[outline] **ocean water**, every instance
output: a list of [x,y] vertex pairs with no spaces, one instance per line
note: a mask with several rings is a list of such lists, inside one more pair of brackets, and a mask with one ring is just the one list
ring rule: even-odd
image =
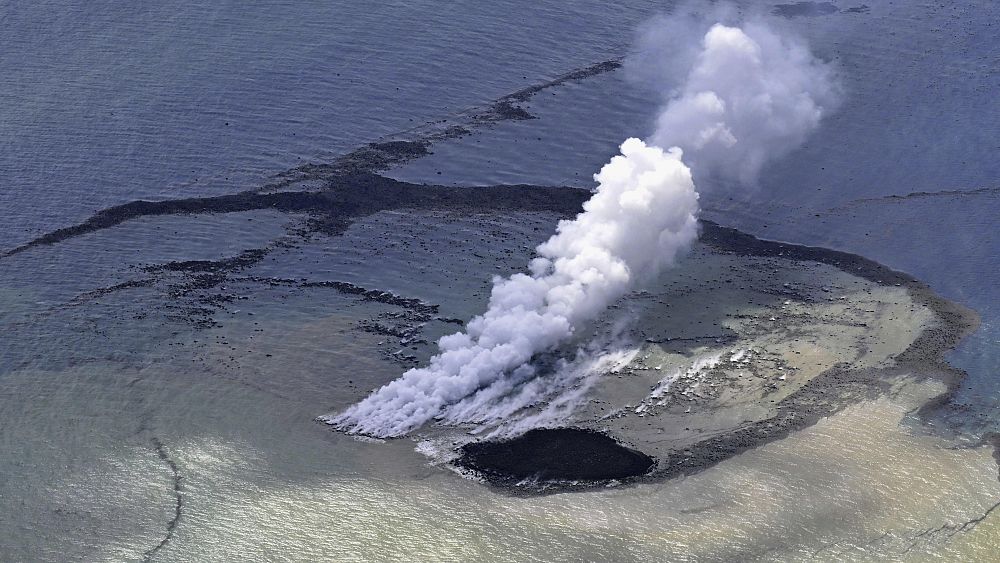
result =
[[[896,498],[909,497],[899,520],[963,522],[990,508],[997,470],[988,450],[944,451],[938,442],[909,443],[889,431],[905,416],[905,400],[826,422],[803,436],[799,447],[780,443],[684,483],[529,499],[506,496],[430,463],[409,440],[371,445],[339,436],[312,422],[405,370],[386,335],[356,330],[358,321],[389,322],[406,312],[391,304],[359,300],[332,290],[228,281],[237,300],[216,307],[177,277],[106,294],[95,290],[150,276],[149,265],[229,257],[288,237],[295,215],[261,212],[148,218],[0,260],[0,559],[9,560],[471,560],[796,559],[853,535],[859,543],[876,539],[881,520],[845,524],[847,513],[869,510],[889,522]],[[452,2],[88,3],[0,2],[0,249],[8,249],[124,201],[233,193],[250,189],[303,162],[323,162],[366,142],[463,110],[570,70],[627,54],[637,24],[674,6],[669,2]],[[855,252],[912,274],[981,314],[982,326],[950,359],[970,374],[956,402],[932,422],[971,440],[999,426],[1000,318],[1000,192],[997,23],[1000,10],[991,2],[840,3],[836,7],[786,10],[782,22],[808,38],[819,56],[836,61],[845,85],[845,103],[799,151],[768,168],[756,189],[706,186],[707,217],[767,237]],[[341,237],[293,241],[241,275],[345,281],[439,304],[439,316],[466,318],[483,307],[490,276],[520,269],[557,219],[544,213],[468,217],[382,213],[355,224]],[[591,176],[626,136],[647,134],[660,96],[617,71],[548,89],[524,104],[536,120],[512,121],[433,146],[434,153],[388,172],[406,181],[470,185],[502,183],[591,186]],[[816,490],[826,511],[808,514],[795,505],[803,493]],[[828,459],[829,445],[853,440],[858,456]],[[852,460],[877,457],[891,443],[885,472]],[[422,335],[430,340],[455,328],[432,319]],[[755,1],[741,7],[770,13],[775,6]],[[211,329],[192,328],[192,319],[211,321]],[[996,548],[996,533],[975,544]]]
[[436,2],[390,2],[375,4],[332,2],[304,6],[297,2],[225,3],[164,2],[151,7],[122,2],[76,3],[55,1],[28,4],[5,2],[0,13],[6,31],[0,39],[2,81],[0,119],[3,245],[17,244],[58,225],[83,219],[100,208],[138,198],[229,193],[301,163],[346,152],[354,146],[501,96],[535,81],[620,54],[631,39],[630,30],[659,4],[645,1],[611,11],[601,2],[578,2],[569,11],[559,2],[440,3]]

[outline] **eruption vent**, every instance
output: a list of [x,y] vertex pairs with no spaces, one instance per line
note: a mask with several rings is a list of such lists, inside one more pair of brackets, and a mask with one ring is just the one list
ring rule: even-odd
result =
[[648,143],[632,137],[621,144],[621,154],[612,158],[594,177],[599,186],[576,219],[560,221],[556,234],[537,248],[528,272],[495,279],[487,311],[469,321],[466,330],[439,339],[439,352],[426,366],[412,369],[343,412],[320,418],[344,432],[383,437],[401,436],[433,419],[448,423],[485,422],[510,413],[512,408],[530,404],[551,391],[536,383],[532,358],[565,343],[579,326],[594,319],[638,282],[653,276],[690,248],[697,237],[698,195],[683,154],[700,174],[723,174],[751,182],[766,161],[794,149],[816,125],[834,96],[829,70],[798,43],[783,39],[760,24],[739,28],[715,24],[702,37],[700,50],[689,62],[682,86],[669,95]]

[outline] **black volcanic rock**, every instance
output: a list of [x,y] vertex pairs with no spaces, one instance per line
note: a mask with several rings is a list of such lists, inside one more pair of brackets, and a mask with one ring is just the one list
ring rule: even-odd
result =
[[574,428],[557,428],[553,429],[534,429],[521,436],[507,440],[469,443],[461,448],[461,457],[455,462],[459,467],[474,470],[496,485],[511,485],[524,480],[551,481],[605,481],[639,476],[648,472],[655,462],[652,458],[638,451],[625,447],[609,436],[597,432]]

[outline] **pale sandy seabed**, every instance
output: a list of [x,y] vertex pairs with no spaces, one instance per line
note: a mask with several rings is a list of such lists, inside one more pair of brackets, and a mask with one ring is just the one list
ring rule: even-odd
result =
[[[313,418],[349,405],[434,351],[428,343],[401,346],[400,338],[360,328],[407,322],[406,308],[330,289],[228,282],[237,299],[216,314],[219,325],[198,329],[163,328],[152,289],[139,287],[98,298],[111,314],[94,304],[67,308],[51,314],[94,326],[95,336],[61,336],[63,345],[82,345],[92,357],[49,372],[27,366],[6,375],[0,402],[5,481],[0,486],[0,514],[19,514],[17,520],[0,520],[0,532],[11,558],[207,560],[246,558],[365,560],[746,560],[986,559],[1000,547],[1000,484],[992,447],[938,436],[914,412],[956,383],[936,352],[924,356],[910,346],[925,330],[942,327],[941,304],[925,289],[875,283],[819,262],[736,254],[700,243],[675,269],[621,301],[598,325],[598,332],[622,315],[636,319],[624,333],[637,350],[628,365],[600,376],[568,423],[604,431],[658,459],[653,474],[636,482],[581,492],[523,495],[466,478],[429,453],[471,439],[463,429],[426,427],[416,437],[371,444],[332,432]],[[490,274],[518,270],[557,218],[545,213],[470,215],[405,210],[378,213],[353,224],[342,236],[283,252],[244,273],[264,276],[288,263],[317,263],[354,283],[439,305],[438,318],[467,318],[483,308]],[[773,430],[741,453],[672,469],[671,460],[751,426]],[[12,288],[2,293],[10,315],[30,309],[31,295]],[[414,340],[432,341],[456,325],[431,319]],[[115,351],[130,338],[154,343],[130,357]],[[949,330],[969,330],[974,320],[956,306]],[[418,357],[415,363],[392,354],[403,348]]]

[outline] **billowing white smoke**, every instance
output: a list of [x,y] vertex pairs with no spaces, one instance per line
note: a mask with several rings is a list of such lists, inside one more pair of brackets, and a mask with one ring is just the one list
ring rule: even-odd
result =
[[698,21],[688,19],[648,28],[640,42],[641,55],[631,58],[630,69],[633,75],[650,73],[650,54],[668,52],[657,75],[677,76],[679,70],[682,81],[676,85],[662,79],[652,81],[668,91],[668,102],[657,117],[656,130],[648,141],[662,147],[678,146],[683,148],[686,162],[693,168],[697,181],[712,175],[752,185],[767,161],[782,157],[803,144],[808,135],[837,104],[840,92],[830,66],[813,57],[806,45],[793,37],[779,35],[762,21],[750,22],[739,28],[715,23],[704,33],[700,50],[695,55],[677,45],[678,41],[691,35],[690,29],[680,29],[681,25],[698,28]]
[[426,367],[414,368],[342,413],[320,418],[346,432],[382,437],[402,435],[435,418],[449,423],[480,422],[507,415],[545,395],[530,361],[540,353],[552,351],[572,337],[575,328],[599,316],[610,304],[624,295],[637,281],[650,278],[688,249],[697,237],[698,198],[690,170],[680,159],[691,151],[698,169],[752,179],[767,159],[782,155],[799,144],[822,116],[824,99],[816,92],[832,92],[827,69],[798,44],[784,40],[760,25],[742,30],[717,24],[708,30],[683,82],[661,113],[649,144],[633,137],[622,144],[620,152],[594,176],[599,187],[576,219],[559,222],[557,233],[536,249],[538,256],[530,264],[530,273],[495,279],[488,310],[468,323],[466,331],[440,338],[439,352]]
[[638,277],[653,275],[689,247],[697,235],[697,198],[689,169],[681,162],[681,149],[666,151],[633,138],[622,143],[620,156],[613,157],[595,177],[600,187],[576,218],[559,222],[556,234],[537,248],[538,257],[531,261],[530,274],[516,274],[506,279],[495,278],[487,312],[469,321],[466,330],[439,339],[440,353],[432,358],[428,367],[414,368],[339,415],[325,420],[347,431],[383,437],[403,434],[442,414],[444,408],[475,393],[481,400],[449,413],[452,423],[481,417],[474,405],[501,398],[513,386],[534,376],[534,368],[528,363],[536,353],[553,349],[572,335],[575,326],[600,314],[608,304],[622,296]]

